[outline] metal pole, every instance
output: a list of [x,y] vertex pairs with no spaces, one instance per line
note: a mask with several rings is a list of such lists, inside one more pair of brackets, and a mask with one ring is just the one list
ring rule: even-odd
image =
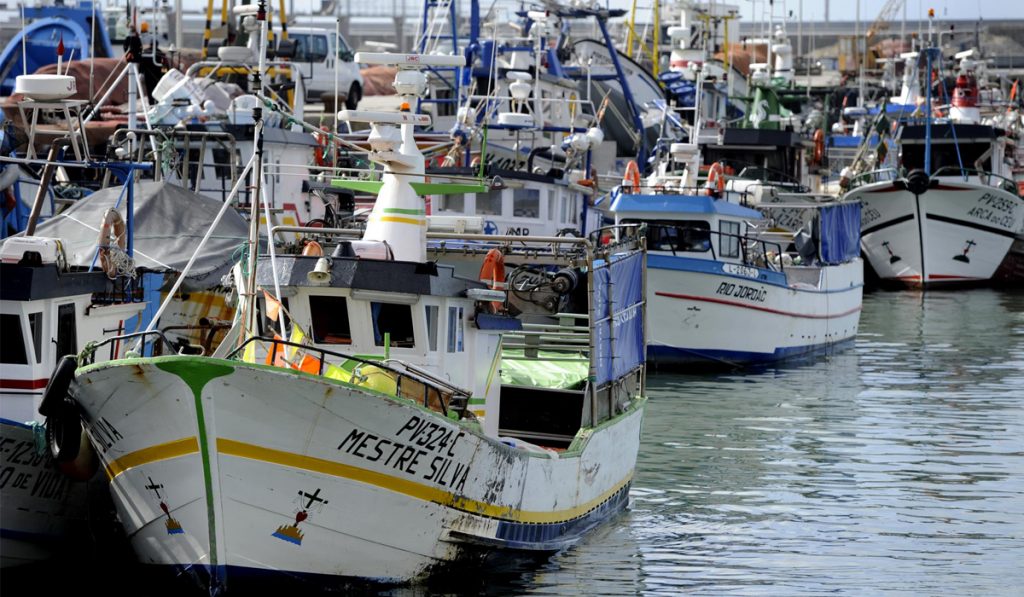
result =
[[67,145],[67,140],[63,140],[52,143],[46,163],[43,169],[37,192],[32,207],[25,232],[25,236],[33,236],[44,199],[56,170],[57,160],[60,150]]
[[926,101],[924,108],[926,113],[925,131],[926,135],[925,140],[925,158],[924,165],[926,174],[930,176],[931,156],[931,149],[932,95],[931,72],[932,74],[932,54],[933,48],[926,49],[927,69],[925,77],[925,82],[927,86]]

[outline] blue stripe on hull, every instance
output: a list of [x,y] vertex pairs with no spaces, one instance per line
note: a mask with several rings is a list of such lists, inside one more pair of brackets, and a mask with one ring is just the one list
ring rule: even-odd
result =
[[557,551],[580,539],[585,533],[611,516],[625,508],[628,502],[628,494],[630,483],[625,486],[600,505],[581,517],[566,522],[537,524],[500,521],[496,535],[496,546],[501,548],[540,551]]
[[781,364],[802,364],[824,356],[836,353],[849,348],[853,343],[854,337],[837,342],[791,347],[778,348],[772,353],[725,350],[691,349],[661,345],[648,345],[648,359],[650,364],[657,368],[674,369],[705,368],[710,364],[725,368],[752,367]]
[[[461,580],[468,574],[479,573],[490,579],[495,572],[513,571],[524,565],[532,565],[578,541],[589,531],[622,511],[628,506],[629,483],[597,507],[577,519],[558,523],[521,523],[500,521],[496,538],[484,538],[453,533],[453,539],[463,539],[462,550],[455,561],[439,563],[425,574],[429,578],[456,575]],[[241,590],[243,594],[251,590],[267,595],[277,585],[286,594],[295,594],[296,589],[360,591],[401,582],[387,578],[371,578],[295,572],[238,566],[211,566],[195,564],[186,566],[144,565],[155,574],[174,576],[214,595],[228,589],[233,593]]]

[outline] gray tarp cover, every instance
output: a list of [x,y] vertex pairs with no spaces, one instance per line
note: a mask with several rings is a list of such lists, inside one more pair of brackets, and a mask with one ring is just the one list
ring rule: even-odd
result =
[[[137,267],[158,271],[182,271],[223,204],[217,200],[201,196],[179,186],[166,182],[141,181],[136,184],[134,198],[134,258]],[[62,213],[39,225],[36,230],[37,236],[61,239],[65,246],[70,265],[90,266],[96,254],[98,236],[104,213],[116,204],[124,186],[116,185],[96,192],[81,200]],[[184,285],[189,291],[214,287],[231,268],[233,252],[248,238],[248,224],[234,209],[230,209],[223,217],[192,268]],[[118,208],[122,216],[126,217],[127,191]]]

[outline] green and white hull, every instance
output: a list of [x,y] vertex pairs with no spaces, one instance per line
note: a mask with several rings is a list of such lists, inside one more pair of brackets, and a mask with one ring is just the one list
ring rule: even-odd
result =
[[615,416],[593,428],[583,427],[565,452],[512,445],[484,435],[475,422],[457,422],[405,399],[389,396],[355,385],[287,369],[205,357],[171,356],[92,365],[77,371],[77,394],[90,439],[110,477],[114,501],[139,558],[144,563],[206,571],[213,586],[225,586],[232,577],[268,571],[400,582],[424,577],[441,565],[472,559],[495,550],[554,551],[566,547],[601,520],[625,507],[638,450],[644,398],[635,398]]

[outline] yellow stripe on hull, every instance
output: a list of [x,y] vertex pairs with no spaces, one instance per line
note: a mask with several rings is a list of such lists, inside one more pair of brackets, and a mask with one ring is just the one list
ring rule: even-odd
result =
[[427,224],[425,220],[421,220],[410,218],[399,217],[393,216],[380,216],[379,221],[383,222],[400,223],[413,225],[420,226],[426,226]]
[[158,461],[170,459],[199,452],[198,439],[193,436],[142,449],[112,461],[105,467],[108,479],[112,480],[117,476],[133,468]]
[[217,441],[218,453],[316,472],[332,476],[344,478],[376,486],[412,497],[484,516],[527,523],[551,523],[567,521],[580,517],[598,506],[625,486],[631,480],[631,474],[594,500],[573,508],[555,511],[525,511],[464,498],[443,490],[416,482],[361,468],[322,459],[272,449],[227,439],[221,438]]

